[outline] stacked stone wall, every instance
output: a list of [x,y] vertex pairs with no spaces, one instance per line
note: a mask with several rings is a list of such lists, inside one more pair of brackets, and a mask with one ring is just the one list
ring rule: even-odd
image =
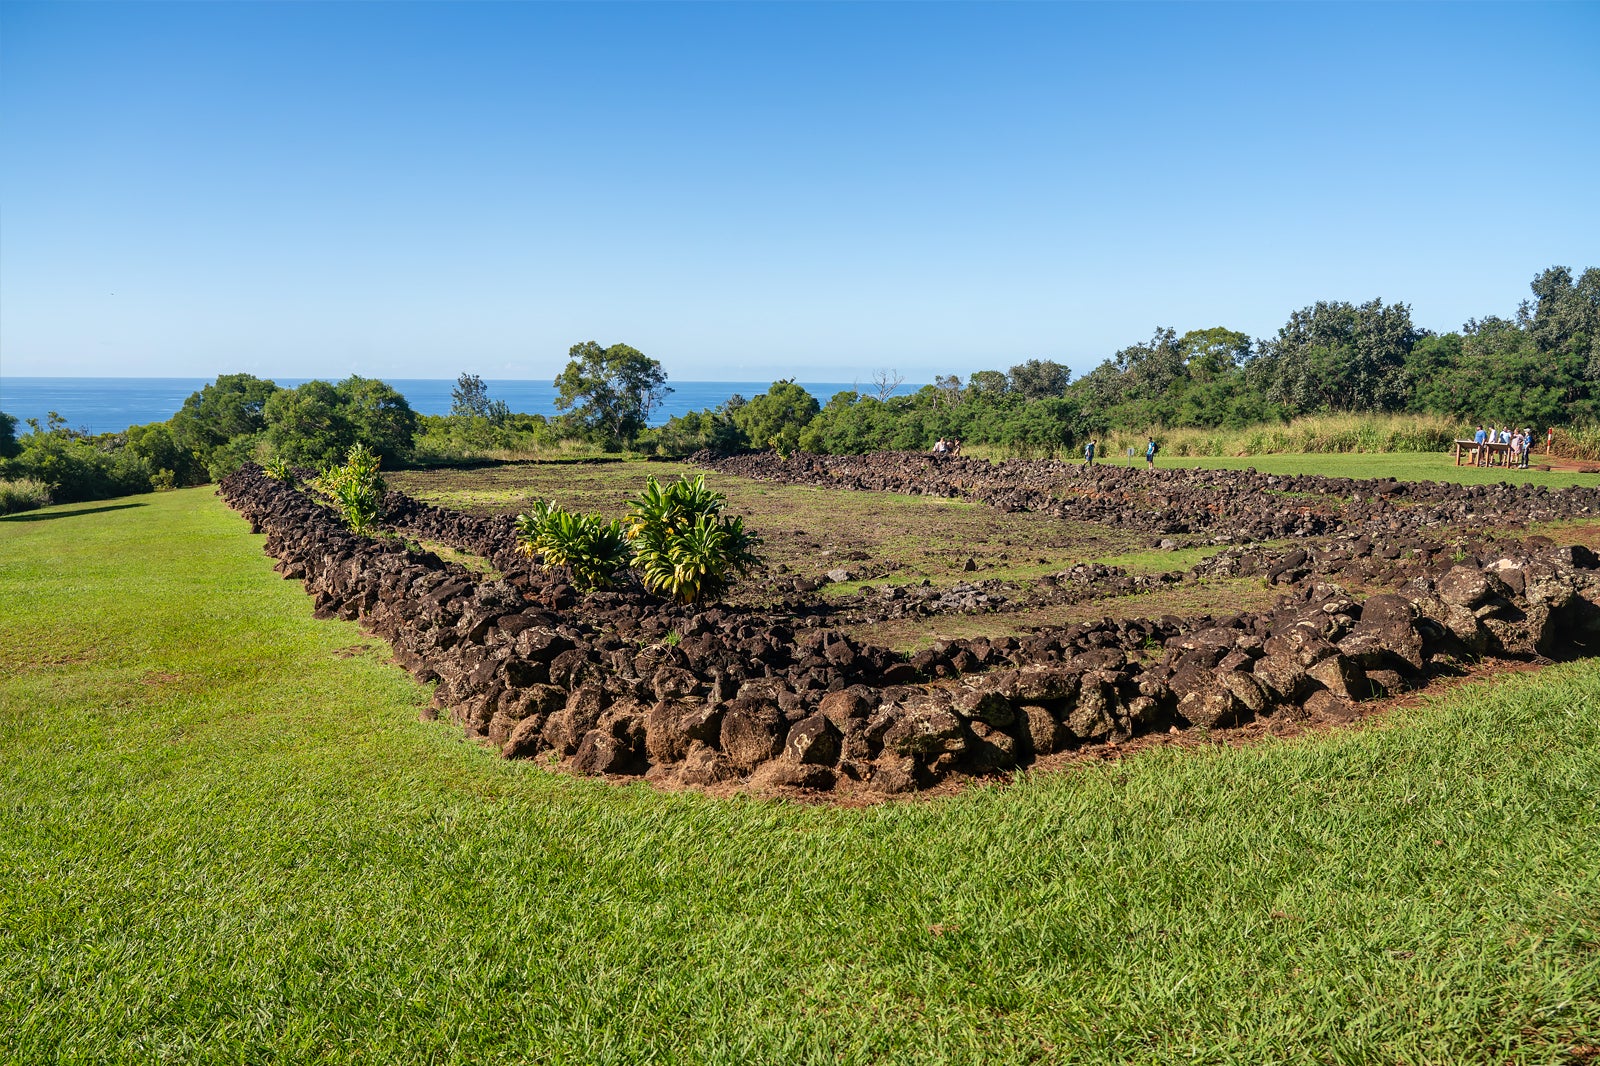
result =
[[[694,608],[664,602],[638,589],[580,594],[556,571],[532,566],[515,553],[509,519],[468,516],[391,494],[389,519],[398,530],[485,556],[507,576],[492,580],[395,539],[355,536],[315,499],[248,466],[223,481],[221,493],[261,534],[282,575],[303,581],[319,616],[352,619],[390,643],[397,662],[419,680],[436,683],[433,707],[510,759],[552,754],[576,772],[643,776],[669,786],[744,782],[756,787],[859,788],[895,794],[949,777],[1002,772],[1059,751],[1178,728],[1221,729],[1264,717],[1349,714],[1358,701],[1419,686],[1485,657],[1523,660],[1587,652],[1600,629],[1600,563],[1590,551],[1537,538],[1505,545],[1480,540],[1397,549],[1378,534],[1349,531],[1333,545],[1279,550],[1239,546],[1204,564],[1213,573],[1258,574],[1284,589],[1276,608],[1223,617],[1104,620],[1019,636],[943,641],[910,657],[853,639],[810,618],[728,607]],[[1335,575],[1385,589],[1359,599],[1328,579]]]

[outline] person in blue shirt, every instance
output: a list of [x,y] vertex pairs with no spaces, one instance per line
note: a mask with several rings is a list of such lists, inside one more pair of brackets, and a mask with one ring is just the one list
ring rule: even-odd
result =
[[1084,449],[1085,465],[1092,466],[1094,463],[1097,444],[1096,439],[1090,439],[1086,444]]
[[1147,468],[1154,469],[1154,460],[1159,447],[1152,436],[1148,438],[1145,456],[1147,464]]

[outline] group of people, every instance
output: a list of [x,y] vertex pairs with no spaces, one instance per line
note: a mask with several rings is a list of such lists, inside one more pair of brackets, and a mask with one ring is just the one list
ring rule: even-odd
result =
[[[1527,468],[1534,438],[1532,428],[1496,428],[1491,426],[1487,429],[1480,423],[1476,428],[1474,435],[1476,465],[1483,466],[1503,465]],[[1504,455],[1504,459],[1497,463],[1495,458],[1497,453]],[[1553,435],[1553,428],[1547,435],[1547,447]],[[1484,445],[1502,445],[1504,449]]]
[[[1090,466],[1094,464],[1098,449],[1098,440],[1091,437],[1084,446],[1084,465]],[[1154,469],[1154,461],[1159,447],[1153,436],[1148,438],[1145,450],[1145,457],[1147,468]],[[1130,458],[1133,453],[1130,448]]]
[[960,440],[951,438],[947,439],[942,437],[937,440],[932,450],[934,455],[951,456],[958,454],[960,447]]

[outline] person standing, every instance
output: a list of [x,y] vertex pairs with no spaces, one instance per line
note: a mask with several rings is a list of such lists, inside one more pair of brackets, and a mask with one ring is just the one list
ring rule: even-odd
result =
[[1522,466],[1521,462],[1525,441],[1522,430],[1518,429],[1512,435],[1509,442],[1510,448],[1507,457],[1507,467],[1515,466]]
[[1092,438],[1086,444],[1084,449],[1085,465],[1090,467],[1094,464],[1097,445],[1097,441]]
[[1554,427],[1547,427],[1546,446],[1546,455],[1549,456],[1553,448],[1553,443]]
[[1154,461],[1158,450],[1158,446],[1152,434],[1148,439],[1145,456],[1148,469],[1154,469]]

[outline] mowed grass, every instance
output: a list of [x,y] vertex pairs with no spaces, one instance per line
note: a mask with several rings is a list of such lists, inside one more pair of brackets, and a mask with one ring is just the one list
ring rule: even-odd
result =
[[858,809],[651,792],[504,762],[415,716],[428,697],[346,623],[315,621],[298,583],[279,581],[244,524],[205,489],[0,519],[0,1059],[9,1062],[1382,1062],[1586,1062],[1600,1034],[1600,668],[1579,663],[1467,688],[1364,729],[1240,749],[1162,750],[945,797]]

